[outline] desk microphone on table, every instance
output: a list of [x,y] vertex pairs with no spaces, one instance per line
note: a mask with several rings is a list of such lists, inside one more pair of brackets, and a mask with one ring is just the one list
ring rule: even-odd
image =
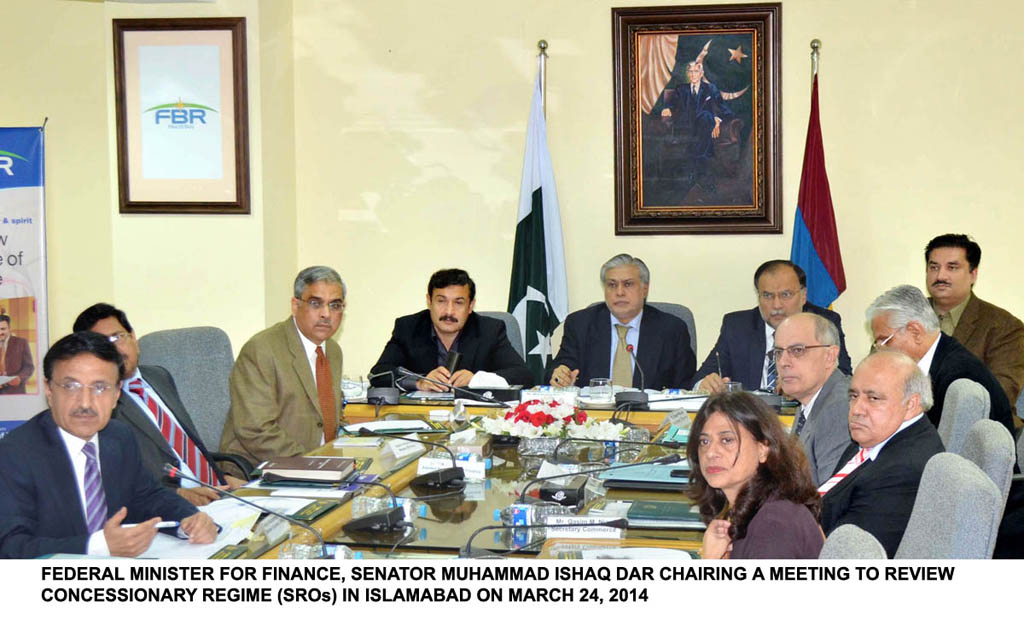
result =
[[466,543],[464,548],[460,549],[459,558],[472,558],[472,541],[479,534],[488,530],[512,530],[550,528],[587,528],[606,527],[618,529],[623,529],[628,527],[628,520],[623,518],[603,522],[582,524],[578,523],[554,524],[520,525],[499,525],[485,526],[478,529],[470,536]]
[[464,487],[465,470],[458,467],[454,453],[444,444],[407,437],[401,435],[378,433],[363,426],[356,434],[360,436],[373,436],[408,441],[439,448],[447,452],[451,459],[452,467],[438,470],[419,475],[410,482],[410,486],[442,488]]
[[[669,464],[681,461],[684,457],[678,454],[673,454],[650,460],[640,461],[627,464],[604,467],[587,470],[586,475],[605,471],[614,470],[643,465],[662,464]],[[575,473],[562,474],[537,478],[529,482],[520,493],[519,502],[526,503],[526,494],[529,488],[538,483],[561,478],[572,477],[582,475],[580,471]]]
[[405,510],[398,504],[397,499],[392,490],[387,485],[374,481],[364,481],[354,480],[345,484],[368,485],[381,487],[387,492],[391,499],[392,508],[368,514],[361,517],[352,519],[341,528],[346,534],[359,533],[386,533],[403,530],[409,524],[405,519]]
[[209,484],[183,473],[180,469],[169,463],[165,463],[163,467],[163,473],[172,479],[182,479],[194,482],[205,488],[212,489],[223,497],[229,497],[257,509],[261,512],[265,512],[298,526],[312,533],[319,542],[321,553],[318,559],[330,559],[325,543],[320,533],[313,527],[288,515],[259,505],[228,491]]
[[470,390],[463,387],[457,387],[408,370],[399,366],[396,371],[403,376],[414,377],[445,388],[452,391],[457,398],[461,393],[474,400],[482,401],[502,407],[508,407],[507,403],[504,402],[482,393]]

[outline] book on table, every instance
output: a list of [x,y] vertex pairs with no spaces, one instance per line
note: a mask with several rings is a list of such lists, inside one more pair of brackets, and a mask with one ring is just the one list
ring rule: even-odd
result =
[[356,468],[356,459],[349,457],[297,456],[293,457],[280,457],[268,461],[260,465],[261,478],[268,476],[300,481],[337,483],[348,478]]

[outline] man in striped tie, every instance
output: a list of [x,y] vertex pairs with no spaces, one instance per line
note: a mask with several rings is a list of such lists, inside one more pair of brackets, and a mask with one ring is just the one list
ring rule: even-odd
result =
[[822,496],[821,525],[826,534],[846,523],[853,523],[875,536],[891,558],[895,555],[909,519],[925,465],[930,458],[945,450],[935,428],[924,414],[932,405],[931,383],[912,359],[900,352],[887,350],[871,354],[857,366],[850,384],[849,428],[852,441],[839,460],[840,464],[830,479],[818,488]]
[[144,553],[157,533],[156,524],[162,521],[177,521],[192,543],[207,544],[215,540],[218,529],[211,519],[176,494],[164,488],[144,469],[130,428],[111,418],[124,374],[124,359],[107,338],[90,332],[76,332],[57,341],[44,357],[45,395],[50,408],[25,422],[0,441],[0,558],[30,558],[52,553],[129,556],[134,557]]
[[166,369],[158,366],[139,366],[139,345],[126,313],[110,304],[97,303],[83,311],[74,322],[74,331],[92,331],[107,337],[122,355],[125,362],[125,378],[113,418],[127,423],[134,433],[144,465],[152,475],[197,507],[218,499],[217,492],[188,481],[172,480],[164,475],[163,466],[168,463],[182,470],[186,475],[197,478],[209,484],[233,490],[244,484],[244,480],[223,474],[214,463],[178,393],[174,380]]

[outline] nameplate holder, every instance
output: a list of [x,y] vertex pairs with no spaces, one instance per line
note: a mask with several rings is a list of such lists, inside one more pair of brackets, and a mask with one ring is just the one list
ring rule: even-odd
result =
[[612,539],[622,539],[624,530],[610,527],[596,527],[591,524],[602,523],[609,521],[605,516],[600,518],[569,515],[550,515],[545,518],[548,525],[575,525],[579,527],[566,527],[548,528],[547,533],[547,539],[556,538]]
[[[417,475],[421,475],[427,473],[450,468],[452,463],[451,458],[437,457],[423,457],[418,460]],[[484,480],[486,477],[486,470],[485,463],[481,461],[472,461],[456,460],[456,466],[464,470],[466,479],[475,480]]]
[[[425,451],[426,447],[422,444],[411,441],[404,441],[401,439],[390,439],[386,445],[382,452],[389,452],[394,456],[396,460],[401,460]],[[418,439],[417,435],[415,433],[404,436],[412,439]]]

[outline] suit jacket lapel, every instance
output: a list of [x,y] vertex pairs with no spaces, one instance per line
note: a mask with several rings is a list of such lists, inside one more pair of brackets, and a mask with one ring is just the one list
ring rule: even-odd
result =
[[100,450],[100,456],[101,474],[107,507],[107,514],[108,518],[123,506],[130,504],[125,496],[123,486],[120,482],[123,474],[118,468],[123,461],[121,453],[122,448],[120,444],[101,431],[99,444]]
[[320,411],[320,404],[315,382],[310,366],[296,328],[294,324],[289,326],[287,333],[287,342],[289,351],[292,355],[292,366],[300,383],[305,391],[310,400],[318,412]]
[[954,330],[954,337],[962,344],[968,342],[976,330],[979,317],[980,305],[977,298],[972,294]]
[[[644,315],[641,320],[636,363],[643,371],[645,378],[647,372],[657,373],[658,360],[661,356],[661,352],[664,340],[660,338],[655,324],[656,320],[651,313],[652,307],[645,304],[643,308]],[[641,390],[645,387],[641,382],[641,372],[634,370],[633,377],[633,386]],[[655,388],[661,387],[655,384]]]
[[73,466],[65,444],[50,413],[43,422],[46,438],[50,445],[50,451],[53,457],[46,460],[47,465],[51,470],[52,487],[48,490],[60,499],[59,504],[67,505],[71,513],[66,515],[73,535],[87,535],[88,531],[85,521],[84,511]]
[[140,408],[134,399],[128,394],[122,391],[119,397],[117,408],[121,418],[127,423],[135,427],[154,443],[167,456],[175,461],[179,460],[170,447],[148,413]]
[[206,452],[205,448],[198,432],[189,418],[179,413],[184,410],[184,405],[177,394],[172,390],[170,385],[161,380],[158,374],[148,372],[146,368],[140,366],[140,373],[174,415],[179,424],[201,451]]
[[755,385],[743,385],[744,389],[751,390],[755,390],[761,387],[761,381],[763,373],[767,344],[765,330],[765,323],[761,317],[759,309],[755,308],[754,317],[755,326],[753,336],[749,342],[749,353],[744,358],[744,363],[749,364],[747,376],[754,377]]
[[461,355],[461,359],[458,368],[478,368],[482,366],[482,360],[478,360],[480,344],[480,330],[479,321],[475,313],[471,313],[466,324],[459,334],[458,349]]

